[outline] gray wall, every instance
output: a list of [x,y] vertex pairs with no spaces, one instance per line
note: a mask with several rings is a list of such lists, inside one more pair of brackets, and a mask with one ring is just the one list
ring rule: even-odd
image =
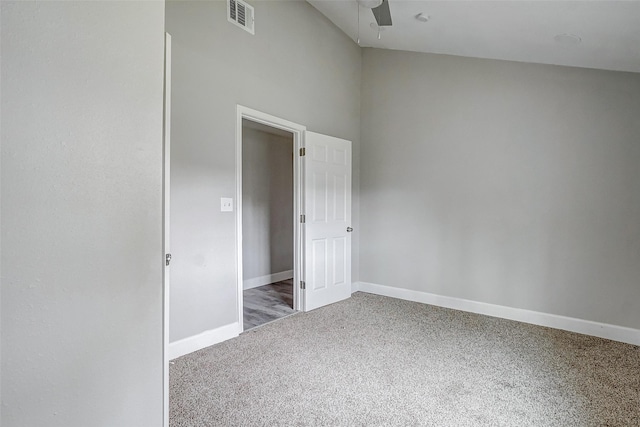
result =
[[414,53],[366,49],[363,54],[361,190],[361,281],[638,328],[640,324],[640,220],[640,74],[612,72]]
[[164,2],[3,2],[1,23],[2,211],[2,427],[160,426],[162,418],[162,235],[161,209]]
[[[226,21],[226,2],[219,1],[170,2],[166,9],[166,23],[173,40],[172,143],[172,252],[175,256],[172,265],[170,340],[175,341],[237,321],[235,213],[220,212],[220,197],[233,197],[235,193],[235,137],[236,105],[241,104],[304,125],[311,130],[351,140],[354,144],[354,198],[357,202],[361,59],[360,48],[309,4],[301,1],[279,1],[255,2],[255,37]],[[354,269],[357,273],[357,249],[353,253]],[[357,203],[354,203],[354,218],[358,218]],[[357,233],[354,233],[354,247],[357,247]]]
[[259,130],[243,128],[243,192],[242,196],[243,210],[243,279],[246,280],[292,270],[294,257],[293,246],[293,136],[286,137],[267,133]]

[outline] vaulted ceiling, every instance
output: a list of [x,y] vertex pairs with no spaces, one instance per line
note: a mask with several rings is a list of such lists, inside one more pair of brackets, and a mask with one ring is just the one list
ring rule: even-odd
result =
[[[379,39],[372,10],[361,6],[354,0],[307,0],[355,41],[360,38],[360,46],[411,51],[437,53],[463,56],[636,72],[640,72],[640,1],[479,1],[424,1],[388,0],[393,22],[392,27],[384,27]],[[415,16],[421,13],[429,19],[422,23]]]

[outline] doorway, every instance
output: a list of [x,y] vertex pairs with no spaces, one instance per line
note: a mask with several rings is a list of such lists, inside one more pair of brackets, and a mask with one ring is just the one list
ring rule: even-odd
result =
[[[236,139],[236,197],[238,310],[239,331],[243,332],[256,326],[288,315],[303,309],[300,293],[300,281],[303,276],[301,256],[301,229],[299,220],[301,213],[301,161],[299,156],[305,130],[304,126],[242,106],[237,106]],[[245,326],[245,292],[247,296],[248,317]],[[280,167],[285,168],[284,172],[269,170]],[[264,161],[266,157],[274,157],[273,162]],[[263,181],[271,175],[268,183]],[[247,171],[251,168],[260,170]]]
[[243,238],[242,242],[243,254],[243,327],[245,331],[288,316],[297,312],[293,304],[294,272],[294,138],[293,133],[247,119],[242,119],[242,222]]
[[244,294],[245,290],[243,200],[243,124],[264,129],[261,125],[293,135],[293,250],[292,309],[296,311],[307,311],[348,298],[351,294],[351,182],[351,141],[307,131],[306,127],[262,112],[238,105],[236,119],[236,193],[237,207],[236,211],[237,263],[237,306],[239,333],[248,330],[244,326]]

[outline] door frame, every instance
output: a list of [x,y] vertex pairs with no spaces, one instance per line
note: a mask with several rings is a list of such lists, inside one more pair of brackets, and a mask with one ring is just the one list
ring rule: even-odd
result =
[[170,268],[167,264],[167,254],[170,260],[170,147],[171,123],[171,35],[165,31],[164,81],[163,106],[163,145],[162,192],[163,206],[162,210],[163,224],[163,248],[162,252],[163,278],[163,390],[163,427],[169,427],[169,365],[170,361],[169,348],[169,316]]
[[303,249],[303,230],[300,220],[303,211],[303,191],[304,187],[300,149],[304,147],[304,135],[306,130],[305,126],[256,110],[238,104],[236,110],[236,250],[237,292],[239,333],[244,332],[243,317],[243,271],[242,196],[242,150],[243,146],[242,121],[245,119],[275,128],[287,131],[293,134],[294,161],[293,166],[294,210],[293,214],[294,244],[294,265],[293,310],[303,311],[303,300],[299,284],[304,276]]

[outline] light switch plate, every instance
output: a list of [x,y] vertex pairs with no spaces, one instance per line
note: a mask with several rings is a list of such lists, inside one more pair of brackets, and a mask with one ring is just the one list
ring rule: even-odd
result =
[[221,212],[232,212],[233,210],[233,199],[231,198],[221,198]]

